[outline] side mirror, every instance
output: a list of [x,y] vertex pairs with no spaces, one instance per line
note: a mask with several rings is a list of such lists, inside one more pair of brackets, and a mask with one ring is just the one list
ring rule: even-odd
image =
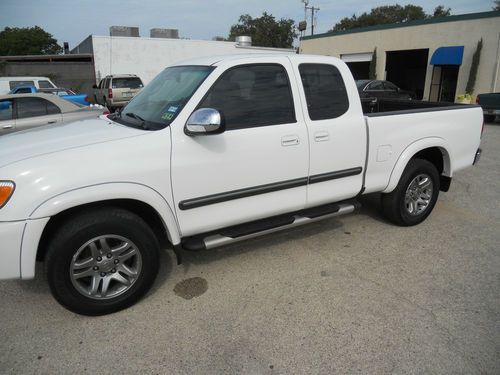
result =
[[225,127],[222,122],[221,114],[216,109],[210,108],[202,108],[193,112],[188,119],[184,129],[185,134],[190,136],[199,135],[204,135],[219,134],[225,131]]
[[97,89],[98,88],[96,84],[95,83],[92,87],[93,89]]

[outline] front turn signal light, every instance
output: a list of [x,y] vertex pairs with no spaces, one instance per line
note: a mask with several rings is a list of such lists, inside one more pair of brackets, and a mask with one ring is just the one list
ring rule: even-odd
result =
[[4,207],[5,205],[11,197],[15,189],[15,183],[11,181],[0,181],[0,208]]

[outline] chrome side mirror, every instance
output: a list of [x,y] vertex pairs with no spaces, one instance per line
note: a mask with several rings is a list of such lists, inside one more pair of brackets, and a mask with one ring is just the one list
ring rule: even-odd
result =
[[225,128],[222,122],[221,114],[216,109],[210,108],[202,108],[193,112],[188,119],[184,129],[186,135],[203,135],[218,134],[224,132]]

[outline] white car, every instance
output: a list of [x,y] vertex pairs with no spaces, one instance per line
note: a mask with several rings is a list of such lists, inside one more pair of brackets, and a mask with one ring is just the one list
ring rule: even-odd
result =
[[49,89],[58,87],[47,77],[29,76],[18,76],[16,77],[0,77],[0,95],[5,95],[13,89],[20,86],[33,86],[39,89]]
[[17,94],[0,96],[0,136],[10,133],[44,125],[61,123],[91,118],[95,118],[105,113],[109,113],[106,108],[99,105],[95,106],[84,106],[76,104],[56,95],[47,93],[39,93],[35,94]]
[[34,278],[36,259],[44,261],[52,294],[66,308],[81,314],[96,315],[117,311],[133,304],[148,291],[157,274],[160,248],[170,244],[179,256],[182,250],[200,251],[326,218],[353,212],[359,205],[355,198],[362,194],[381,192],[384,212],[387,218],[398,225],[408,226],[420,223],[431,213],[440,191],[447,191],[455,172],[470,166],[477,161],[482,130],[482,110],[476,105],[442,105],[413,101],[392,103],[380,100],[377,107],[386,111],[364,115],[356,86],[348,67],[340,60],[329,56],[288,55],[239,55],[198,59],[165,69],[118,114],[5,136],[0,139],[0,229],[1,247],[0,278]]

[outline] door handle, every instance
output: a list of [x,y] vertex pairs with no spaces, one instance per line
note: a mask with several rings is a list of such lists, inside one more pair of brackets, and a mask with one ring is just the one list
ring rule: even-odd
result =
[[300,143],[299,138],[297,135],[291,135],[287,136],[283,136],[281,139],[281,142],[282,146],[290,146],[297,145]]
[[316,133],[315,132],[314,138],[316,142],[321,142],[328,141],[329,139],[329,133],[326,131],[321,131]]
[[51,120],[46,123],[48,124],[53,124],[57,122],[57,120]]
[[13,125],[5,125],[1,128],[5,129],[9,129],[13,128]]

